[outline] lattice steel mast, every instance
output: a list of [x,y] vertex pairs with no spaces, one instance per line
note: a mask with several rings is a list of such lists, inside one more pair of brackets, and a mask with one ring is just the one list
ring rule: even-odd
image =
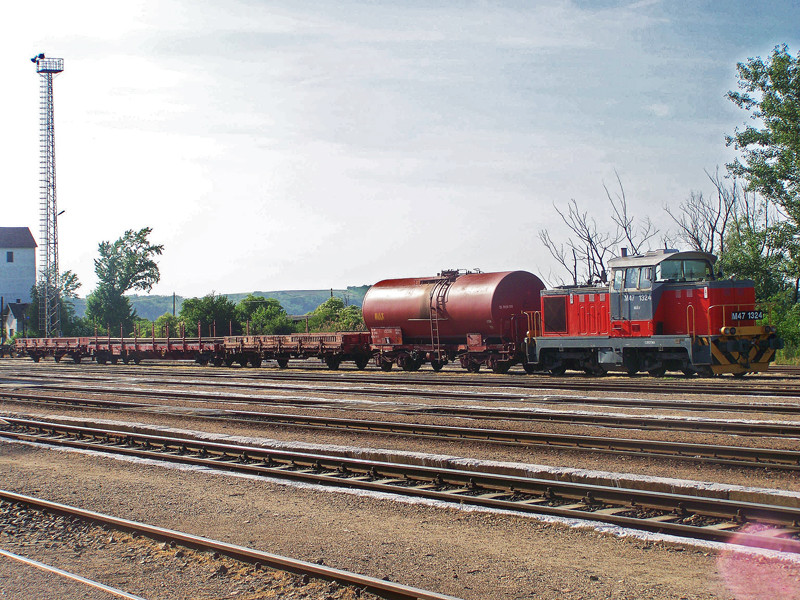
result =
[[40,101],[40,243],[39,252],[40,256],[38,290],[39,310],[39,332],[42,337],[60,336],[60,320],[58,249],[55,152],[54,133],[53,76],[64,71],[63,58],[48,58],[42,53],[30,59],[36,64],[37,73],[41,76]]

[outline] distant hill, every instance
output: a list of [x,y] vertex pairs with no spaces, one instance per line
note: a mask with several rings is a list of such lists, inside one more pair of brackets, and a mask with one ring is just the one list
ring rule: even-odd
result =
[[[340,298],[348,305],[361,306],[365,294],[370,285],[362,286],[349,286],[345,289],[270,291],[265,292],[259,291],[252,292],[253,295],[277,299],[289,315],[303,315],[312,311],[323,302],[332,296]],[[149,320],[154,320],[165,313],[172,313],[173,307],[173,297],[156,295],[130,295],[131,302],[138,315]],[[86,308],[86,298],[75,298],[73,301],[77,316],[84,316]],[[225,295],[232,301],[237,303],[249,293],[220,294]],[[175,296],[175,309],[177,314],[185,297]]]

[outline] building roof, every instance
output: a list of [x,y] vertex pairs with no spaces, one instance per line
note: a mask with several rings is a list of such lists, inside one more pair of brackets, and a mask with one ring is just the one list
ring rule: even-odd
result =
[[8,303],[7,305],[8,309],[13,315],[17,320],[22,320],[29,305],[28,303]]
[[37,245],[28,227],[0,227],[0,248],[36,248]]

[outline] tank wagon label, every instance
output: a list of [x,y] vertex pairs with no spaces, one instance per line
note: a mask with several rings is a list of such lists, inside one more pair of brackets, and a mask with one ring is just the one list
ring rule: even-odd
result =
[[381,321],[385,320],[385,315],[383,312],[377,313],[378,312],[374,313],[374,319],[377,321]]

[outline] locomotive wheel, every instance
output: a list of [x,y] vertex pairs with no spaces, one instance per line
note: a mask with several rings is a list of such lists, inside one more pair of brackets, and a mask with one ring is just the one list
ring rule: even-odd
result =
[[690,367],[685,367],[681,369],[681,372],[687,377],[691,377],[697,374],[697,371]]
[[285,369],[288,367],[289,359],[285,358],[277,358],[276,361],[280,369]]
[[369,361],[369,357],[358,357],[360,358],[356,358],[354,362],[357,369],[360,370],[364,370],[366,367]]
[[386,372],[391,371],[393,367],[393,363],[389,361],[381,361],[380,366],[381,370]]
[[743,372],[739,373],[735,373],[733,374],[734,378],[740,379],[744,378],[747,373],[746,372]]
[[659,367],[648,370],[649,375],[656,377],[662,377],[665,375],[666,371],[666,367],[660,366],[662,367]]
[[434,372],[440,372],[442,369],[444,365],[444,361],[436,360],[431,360],[430,365]]

